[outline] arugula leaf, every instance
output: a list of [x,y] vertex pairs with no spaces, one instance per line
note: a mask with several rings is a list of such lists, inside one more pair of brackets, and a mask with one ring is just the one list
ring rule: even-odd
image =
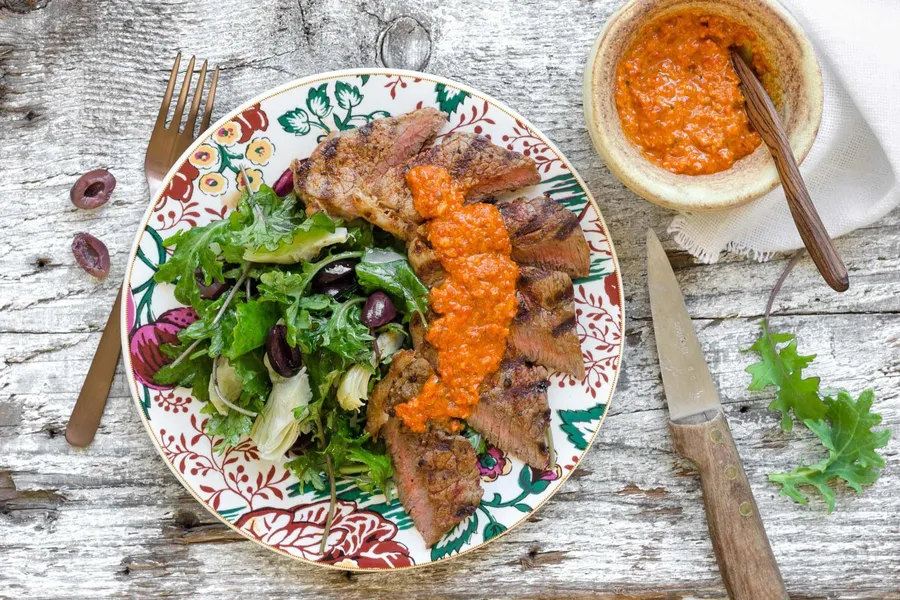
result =
[[[205,427],[205,434],[221,438],[214,447],[215,451],[219,453],[230,447],[237,445],[243,438],[249,436],[252,425],[252,418],[232,410],[225,415],[219,414],[211,404],[207,404],[202,411],[212,413]],[[212,407],[211,411],[206,410]]]
[[802,356],[798,354],[795,336],[790,334],[774,333],[769,332],[767,321],[763,320],[760,324],[762,331],[760,337],[748,350],[758,353],[762,360],[744,369],[753,376],[749,389],[755,391],[762,390],[770,386],[777,387],[776,399],[769,405],[769,410],[782,412],[781,426],[786,432],[792,429],[791,411],[798,420],[804,421],[808,419],[818,420],[823,418],[828,408],[819,396],[819,377],[803,378],[802,372],[814,359],[816,355]]
[[369,293],[379,290],[386,292],[405,314],[404,321],[408,321],[412,313],[419,313],[424,323],[428,305],[428,289],[417,277],[404,256],[395,252],[376,249],[367,251],[356,268],[357,277],[364,290]]
[[819,491],[826,501],[829,513],[835,509],[835,493],[829,482],[836,478],[841,480],[861,494],[863,485],[870,485],[876,481],[886,461],[875,451],[886,446],[891,436],[891,430],[872,431],[872,427],[881,424],[881,416],[870,411],[874,398],[873,390],[865,390],[856,402],[846,391],[839,392],[835,400],[830,399],[826,416],[827,420],[805,420],[805,424],[816,434],[828,451],[829,456],[818,463],[808,466],[801,466],[789,473],[770,474],[768,479],[782,485],[781,493],[801,504],[807,504],[808,498],[797,486],[808,485]]
[[[191,395],[199,401],[208,401],[209,397],[208,389],[212,370],[212,359],[207,356],[205,350],[200,350],[181,360],[178,364],[165,366],[158,371],[154,377],[154,383],[167,386],[175,385],[192,389]],[[172,357],[179,356],[184,349],[181,345],[168,348],[161,348],[163,352]]]
[[229,216],[233,231],[229,241],[233,245],[255,250],[262,248],[271,251],[276,250],[282,242],[290,240],[293,236],[295,228],[305,220],[301,213],[297,211],[297,199],[292,193],[282,199],[268,185],[261,185],[258,191],[250,195],[244,195],[239,202],[238,209]]
[[217,254],[213,245],[226,243],[229,233],[229,220],[219,220],[204,226],[198,226],[179,232],[163,242],[166,247],[176,246],[174,253],[159,267],[153,278],[158,283],[167,283],[177,281],[174,294],[179,302],[200,310],[205,302],[200,297],[200,292],[195,276],[196,269],[201,268],[206,285],[211,284],[213,280],[223,282],[222,264],[217,259]]
[[328,349],[349,362],[371,364],[374,360],[374,353],[373,338],[368,329],[361,321],[361,303],[365,302],[365,298],[356,298],[338,306],[321,331],[321,346]]
[[318,401],[322,401],[330,396],[331,391],[335,388],[337,381],[344,370],[344,363],[340,356],[326,349],[320,349],[313,354],[304,353],[303,362],[308,371],[314,399]]
[[280,312],[277,306],[271,303],[254,300],[250,300],[236,305],[234,312],[235,322],[232,333],[232,338],[230,346],[224,353],[229,359],[234,359],[248,352],[265,344],[268,331],[280,319]]
[[263,360],[265,352],[261,349],[256,351],[246,353],[229,362],[241,384],[241,396],[237,404],[254,412],[261,412],[271,392],[272,386],[268,371]]

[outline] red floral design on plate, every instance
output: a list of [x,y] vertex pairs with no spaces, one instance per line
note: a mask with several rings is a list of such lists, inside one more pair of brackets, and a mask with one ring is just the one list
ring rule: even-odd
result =
[[175,390],[159,390],[154,399],[157,405],[165,411],[176,413],[188,411],[188,406],[192,400],[191,396],[187,394],[180,394]]
[[269,121],[266,113],[261,110],[259,102],[239,114],[234,120],[240,125],[241,133],[238,143],[247,143],[256,131],[266,131],[269,125]]
[[510,150],[519,151],[525,156],[531,157],[535,162],[539,171],[547,174],[553,166],[557,165],[561,168],[568,170],[568,166],[554,153],[543,139],[534,135],[528,127],[517,119],[516,124],[513,128],[513,135],[502,135],[502,141],[506,143],[506,148]]
[[248,532],[265,544],[304,559],[343,566],[365,568],[391,568],[412,566],[414,562],[406,546],[394,540],[398,532],[397,526],[374,511],[358,509],[355,502],[338,501],[325,547],[325,554],[320,553],[322,537],[329,507],[329,500],[324,500],[290,509],[262,508],[246,513],[236,523],[237,527]]
[[[621,343],[620,317],[617,306],[619,298],[615,293],[615,302],[610,301],[607,307],[601,294],[590,291],[588,286],[578,285],[575,290],[576,323],[586,369],[586,376],[583,382],[585,390],[596,399],[598,390],[605,384],[609,384],[611,375],[617,369],[619,358],[617,351]],[[580,384],[573,377],[566,377],[559,382],[560,387]],[[612,273],[605,279],[616,278],[616,274]],[[618,282],[612,285],[617,288]]]
[[[390,94],[392,99],[396,98],[397,88],[398,87],[405,89],[408,85],[401,75],[396,76],[387,78],[387,82],[383,87],[390,89]],[[416,83],[422,80],[419,78],[413,78],[412,82]]]
[[130,342],[130,351],[135,374],[138,381],[150,388],[159,390],[173,388],[173,385],[159,385],[154,382],[154,377],[160,369],[171,362],[171,358],[162,353],[159,345],[166,344],[179,344],[177,333],[198,319],[198,315],[193,308],[183,307],[165,312],[153,323],[141,326],[133,335]]
[[489,140],[491,139],[491,134],[483,134],[483,129],[482,124],[496,125],[494,120],[486,116],[490,107],[486,99],[482,107],[473,104],[470,114],[468,111],[460,113],[458,121],[450,130],[437,136],[438,140],[463,128],[471,128],[476,135],[482,135]]
[[[190,432],[170,435],[165,429],[160,429],[160,442],[167,459],[182,474],[201,478],[198,489],[207,496],[203,499],[217,510],[221,507],[248,506],[252,509],[260,502],[269,503],[272,499],[284,500],[286,493],[281,487],[289,479],[289,473],[280,466],[272,465],[266,470],[265,463],[261,464],[256,446],[251,440],[247,439],[219,454],[215,452],[216,441],[204,432],[206,419],[201,420],[194,413],[190,417]],[[254,472],[250,470],[258,466],[262,470]]]

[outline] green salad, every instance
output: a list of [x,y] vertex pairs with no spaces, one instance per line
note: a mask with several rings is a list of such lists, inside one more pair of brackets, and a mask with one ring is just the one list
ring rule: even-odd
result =
[[375,382],[382,377],[393,354],[409,342],[405,325],[414,313],[426,315],[428,290],[413,272],[397,239],[363,221],[343,222],[320,212],[308,217],[294,193],[281,197],[264,184],[255,194],[245,191],[236,210],[223,220],[182,231],[164,242],[175,250],[154,276],[157,283],[175,283],[175,299],[194,308],[200,318],[179,333],[179,345],[165,345],[162,350],[172,361],[155,375],[158,383],[191,387],[195,398],[205,403],[206,432],[217,439],[216,450],[222,451],[249,436],[257,446],[261,458],[275,461],[287,456],[287,468],[298,477],[303,487],[334,491],[335,478],[349,479],[368,492],[390,494],[391,463],[382,446],[366,434],[364,404]]

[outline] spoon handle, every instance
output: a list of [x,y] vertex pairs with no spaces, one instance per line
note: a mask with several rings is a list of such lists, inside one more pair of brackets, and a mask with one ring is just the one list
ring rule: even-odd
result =
[[849,284],[848,272],[822,222],[811,199],[792,152],[789,141],[772,101],[755,75],[737,51],[732,49],[732,60],[741,83],[741,90],[745,98],[749,120],[768,148],[774,160],[791,213],[799,233],[816,266],[829,286],[839,292],[847,291]]

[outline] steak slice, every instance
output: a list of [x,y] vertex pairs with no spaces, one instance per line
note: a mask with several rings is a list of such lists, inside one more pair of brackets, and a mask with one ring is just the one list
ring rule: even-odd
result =
[[449,431],[436,423],[430,423],[427,431],[423,433],[413,432],[392,414],[392,406],[409,400],[417,395],[433,372],[428,362],[409,351],[400,351],[394,357],[388,374],[376,385],[367,408],[367,428],[373,436],[382,435],[392,462],[399,499],[424,539],[427,547],[431,547],[458,523],[475,512],[483,494],[476,456],[471,445],[463,436]]
[[351,197],[352,214],[360,216],[402,238],[409,240],[423,221],[414,208],[412,197],[406,181],[406,173],[411,167],[428,164],[446,168],[454,178],[468,190],[466,196],[468,202],[475,202],[498,193],[540,183],[540,177],[533,159],[495,145],[484,137],[462,133],[455,133],[446,137],[440,145],[426,149],[404,164],[394,166],[368,187],[365,194],[356,194]]
[[522,266],[520,270],[517,291],[519,310],[511,325],[508,343],[516,351],[530,361],[570,374],[580,379],[584,378],[585,370],[579,338],[577,334],[573,284],[568,275],[558,271],[546,271],[536,267]]
[[429,288],[438,287],[446,277],[446,272],[437,257],[421,226],[416,234],[407,241],[407,256],[413,270],[419,279]]
[[505,149],[492,143],[484,136],[462,133],[454,133],[445,137],[441,144],[427,149],[413,159],[409,165],[431,164],[446,168],[452,177],[466,189],[466,198],[469,203],[476,202],[500,193],[540,183],[541,179],[534,160],[517,152]]
[[550,421],[550,410],[547,391],[549,386],[547,370],[542,366],[532,364],[509,350],[497,371],[481,384],[479,403],[466,421],[489,442],[500,449],[521,459],[529,465],[540,470],[546,469],[550,459],[546,436]]
[[307,214],[323,211],[334,217],[349,219],[363,217],[388,231],[406,239],[411,223],[422,221],[412,207],[411,196],[405,205],[384,206],[378,192],[383,186],[382,179],[388,176],[396,178],[396,167],[402,167],[424,147],[432,142],[440,128],[447,122],[444,114],[434,108],[423,108],[398,117],[388,117],[374,120],[362,127],[333,134],[320,143],[305,162],[295,160],[293,164],[295,193],[305,202]]
[[509,234],[512,246],[512,259],[522,265],[530,265],[563,272],[574,279],[588,276],[590,269],[590,251],[576,215],[554,200],[545,196],[530,198],[523,197],[497,205]]

